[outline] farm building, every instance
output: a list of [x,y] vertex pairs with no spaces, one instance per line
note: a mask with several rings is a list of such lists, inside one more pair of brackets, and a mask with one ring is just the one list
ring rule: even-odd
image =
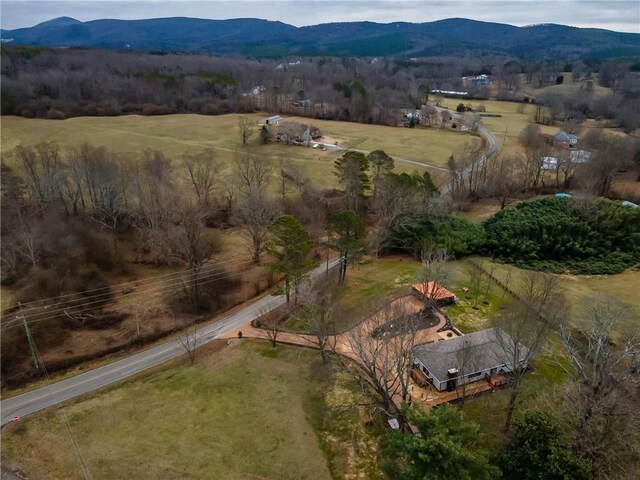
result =
[[266,125],[273,125],[282,123],[285,119],[279,115],[275,115],[265,119],[263,122]]
[[420,377],[427,377],[429,382],[439,391],[454,391],[458,386],[482,380],[496,374],[508,373],[514,370],[513,359],[517,355],[519,366],[523,368],[527,366],[525,361],[529,351],[520,344],[515,345],[510,336],[502,330],[497,328],[492,328],[432,343],[416,346],[413,351],[413,360],[414,368]]
[[592,156],[592,152],[584,150],[574,150],[570,152],[570,159],[571,163],[576,164],[581,164],[590,162]]
[[425,283],[420,283],[412,285],[412,291],[420,299],[434,300],[439,304],[444,305],[453,303],[457,300],[456,296],[438,283],[433,281],[430,281]]
[[577,136],[560,131],[551,138],[552,144],[557,147],[566,148],[574,148],[577,143]]

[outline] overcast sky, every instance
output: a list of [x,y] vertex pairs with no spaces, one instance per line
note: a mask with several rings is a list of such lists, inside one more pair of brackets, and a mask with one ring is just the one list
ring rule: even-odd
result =
[[457,0],[345,0],[341,1],[287,0],[259,0],[209,1],[175,0],[166,1],[148,0],[127,1],[115,0],[80,0],[70,1],[48,0],[0,0],[1,28],[9,29],[29,26],[60,16],[69,16],[82,21],[104,18],[133,19],[180,16],[217,19],[244,18],[248,17],[275,20],[298,26],[341,21],[371,21],[385,23],[398,21],[425,22],[446,18],[458,17],[512,24],[518,26],[541,23],[555,23],[583,27],[594,27],[627,32],[640,33],[640,0],[477,0],[473,1]]

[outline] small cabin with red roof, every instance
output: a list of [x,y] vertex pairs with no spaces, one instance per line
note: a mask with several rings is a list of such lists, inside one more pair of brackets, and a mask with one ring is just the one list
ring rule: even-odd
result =
[[412,285],[412,290],[415,295],[422,300],[434,301],[440,305],[447,305],[453,303],[457,300],[456,296],[451,292],[436,282],[432,281],[421,283]]

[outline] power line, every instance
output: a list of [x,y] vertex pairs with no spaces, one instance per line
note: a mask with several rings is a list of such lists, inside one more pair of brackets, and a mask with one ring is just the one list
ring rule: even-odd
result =
[[[178,274],[189,273],[184,277],[173,278],[169,281],[183,281],[190,278],[210,273],[213,271],[220,271],[225,267],[236,266],[240,265],[243,266],[252,262],[251,260],[242,260],[244,261],[230,262],[216,265],[217,269],[212,266],[207,270],[207,267],[198,273],[178,272]],[[100,294],[88,296],[55,304],[53,305],[57,308],[66,304],[70,304],[68,308],[73,308],[73,302],[84,302],[87,300],[104,297],[109,297],[121,293],[125,293],[132,288],[128,287],[118,290],[113,290]],[[153,279],[145,284],[139,285],[135,288],[142,289],[158,285],[166,284],[165,280],[161,281],[157,281]],[[49,307],[49,305],[44,305],[42,306],[34,306],[27,309],[26,310],[40,309]],[[44,298],[41,302],[46,300]]]
[[[219,272],[217,273],[210,273],[206,275],[201,275],[185,281],[180,281],[173,283],[157,286],[148,290],[138,291],[131,294],[129,298],[136,297],[143,295],[154,297],[160,296],[168,293],[177,286],[192,286],[197,283],[201,285],[207,284],[218,279],[226,276],[227,272]],[[104,300],[85,302],[84,304],[31,314],[29,322],[30,325],[55,318],[59,315],[65,313],[67,308],[71,309],[83,308],[79,314],[103,308]],[[3,329],[7,330],[14,327],[19,326],[19,319],[16,319],[3,325]],[[84,308],[91,305],[97,305],[89,308]],[[154,291],[154,288],[159,289]]]
[[[46,301],[53,300],[57,300],[73,296],[83,295],[94,292],[133,285],[140,282],[149,281],[154,282],[163,278],[178,276],[186,273],[182,271],[179,271],[156,276],[146,280],[134,280],[104,287],[101,287],[81,292],[65,294],[53,297],[50,297],[22,303],[23,308]],[[220,266],[235,263],[233,262],[226,261],[224,262],[218,262],[214,265],[210,266]],[[15,305],[7,309],[14,309],[19,305]]]
[[47,385],[50,394],[58,409],[59,414],[72,442],[75,453],[79,460],[83,475],[85,479],[92,480],[92,476],[87,462],[80,448],[80,446],[71,428],[68,420],[64,412],[63,407],[60,401],[57,397],[52,387],[52,382],[44,361],[34,341],[34,346],[37,357],[47,380]]

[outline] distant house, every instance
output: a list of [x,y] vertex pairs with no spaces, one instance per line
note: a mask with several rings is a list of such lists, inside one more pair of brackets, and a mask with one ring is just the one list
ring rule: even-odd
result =
[[419,124],[422,118],[422,116],[420,112],[414,109],[412,110],[408,110],[403,116],[403,122],[406,127],[412,127]]
[[456,296],[451,292],[436,282],[432,281],[424,283],[420,283],[412,285],[412,291],[418,298],[423,299],[433,300],[441,305],[445,305],[453,303],[457,300]]
[[482,86],[489,86],[493,85],[492,79],[489,75],[485,74],[481,74],[471,77],[463,77],[463,81],[465,81],[468,85],[477,86],[477,87]]
[[[492,328],[457,337],[414,347],[413,352],[413,361],[414,367],[424,374],[438,391],[454,391],[458,386],[482,380],[495,374],[512,372],[516,366],[513,362],[514,355],[516,345],[509,335],[499,328]],[[519,351],[517,363],[519,367],[525,368],[528,351],[523,345],[517,344]]]
[[592,156],[592,152],[584,150],[574,150],[570,152],[570,159],[571,163],[578,164],[582,164],[590,162]]
[[442,96],[449,97],[469,97],[469,93],[468,92],[460,91],[442,90],[438,89],[435,89],[430,91],[430,93],[444,95]]
[[275,137],[276,142],[291,144],[291,143],[300,145],[305,144],[309,144],[312,140],[316,140],[322,137],[320,130],[316,127],[292,121],[284,121],[279,127]]
[[312,105],[312,101],[309,99],[304,99],[306,100],[295,101],[293,102],[293,106],[297,108],[310,108]]
[[557,147],[564,148],[574,148],[577,143],[577,136],[560,131],[552,137],[552,144]]
[[541,168],[544,170],[556,170],[558,166],[558,158],[546,156],[541,158]]
[[264,122],[265,125],[271,125],[278,124],[284,121],[284,118],[279,115],[275,115],[265,119]]

